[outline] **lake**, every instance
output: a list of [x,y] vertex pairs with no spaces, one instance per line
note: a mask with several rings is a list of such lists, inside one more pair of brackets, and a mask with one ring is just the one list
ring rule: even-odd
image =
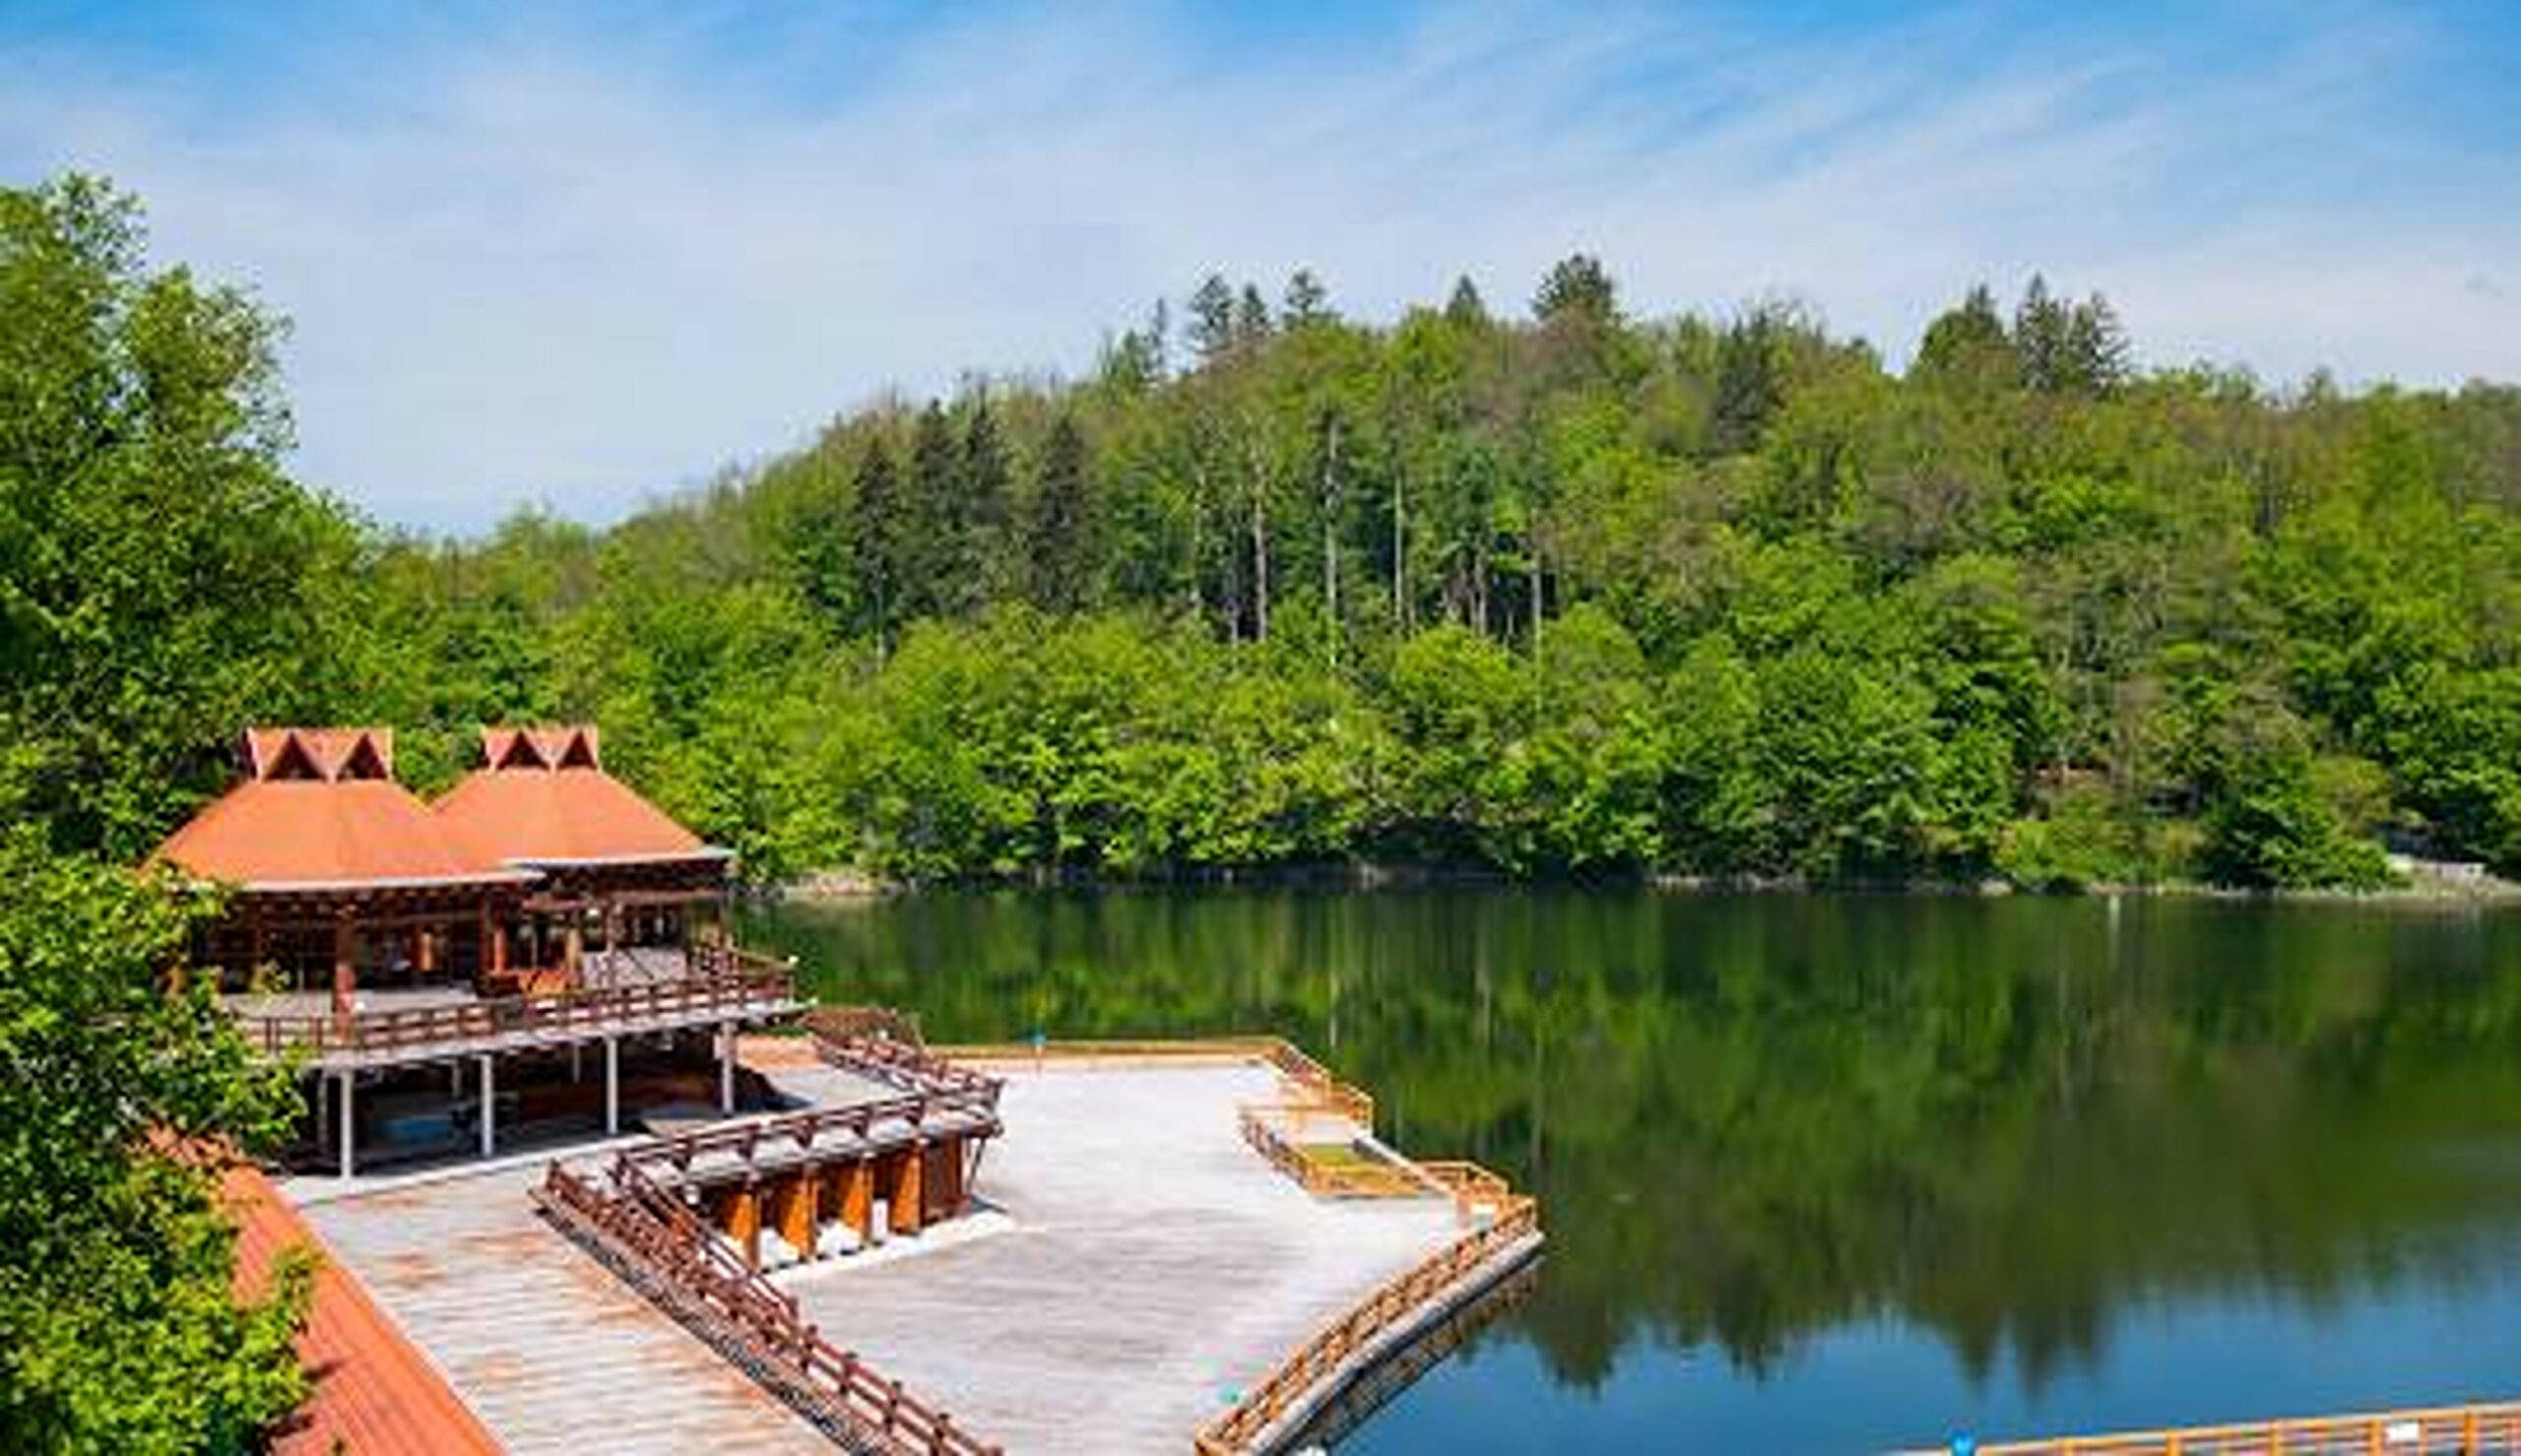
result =
[[2194,900],[1736,896],[1481,888],[1409,891],[948,892],[750,912],[749,936],[800,955],[816,994],[914,1008],[937,1041],[1277,1032],[1377,1096],[1385,1136],[1419,1156],[1471,1156],[1540,1195],[1552,1244],[1533,1291],[1342,1442],[1342,1453],[1703,1448],[1816,1452],[2521,1395],[2521,911]]

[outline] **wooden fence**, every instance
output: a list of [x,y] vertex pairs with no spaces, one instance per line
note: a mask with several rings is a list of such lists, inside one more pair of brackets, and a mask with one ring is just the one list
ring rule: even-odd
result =
[[646,1178],[699,1184],[741,1179],[762,1169],[805,1165],[832,1155],[869,1156],[939,1137],[988,1138],[1002,1129],[996,1111],[997,1092],[995,1088],[954,1088],[874,1102],[813,1108],[662,1135],[624,1148],[616,1156],[616,1166],[633,1168]]
[[[2510,1456],[2521,1451],[2521,1402],[2496,1403],[2004,1442],[1976,1443],[1976,1456]],[[1933,1448],[1936,1456],[1955,1448]]]
[[919,1040],[916,1021],[884,1008],[816,1008],[799,1018],[812,1039],[817,1057],[829,1065],[913,1093],[936,1096],[962,1094],[984,1097],[994,1108],[1003,1082],[930,1052]]
[[237,1023],[249,1042],[271,1055],[302,1047],[313,1054],[385,1052],[513,1038],[569,1037],[721,1012],[736,1015],[794,999],[794,972],[784,964],[748,964],[716,974],[634,985],[573,990],[546,996],[492,998],[425,1008],[292,1016],[237,1015]]
[[1493,1262],[1526,1245],[1540,1234],[1536,1202],[1525,1195],[1507,1194],[1494,1217],[1385,1285],[1293,1352],[1238,1402],[1198,1430],[1193,1442],[1197,1456],[1230,1456],[1247,1451],[1308,1399],[1350,1371],[1351,1362],[1368,1354],[1380,1339],[1457,1298],[1464,1284]]
[[634,1164],[616,1164],[612,1186],[600,1186],[553,1164],[533,1196],[546,1215],[844,1447],[895,1456],[999,1456],[1001,1448],[979,1440],[857,1357],[833,1346],[800,1316],[795,1300],[748,1268],[670,1192],[647,1180]]

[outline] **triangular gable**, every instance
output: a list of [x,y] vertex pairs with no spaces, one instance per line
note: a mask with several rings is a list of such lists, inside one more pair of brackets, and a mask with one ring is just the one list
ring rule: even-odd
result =
[[564,739],[558,752],[554,757],[554,766],[561,769],[578,768],[601,768],[596,731],[592,727],[576,726],[566,729]]
[[343,755],[334,777],[338,780],[393,780],[390,731],[382,730],[360,730]]
[[329,778],[321,761],[303,737],[293,729],[282,733],[277,742],[270,747],[269,755],[258,767],[257,778],[266,781],[320,781]]
[[489,767],[495,770],[548,769],[551,766],[534,734],[526,731],[499,731],[495,741],[485,734],[485,757]]

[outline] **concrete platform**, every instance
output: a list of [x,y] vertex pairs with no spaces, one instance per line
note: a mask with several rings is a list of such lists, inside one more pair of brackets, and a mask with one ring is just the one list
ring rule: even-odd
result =
[[1285,1356],[1384,1282],[1436,1251],[1459,1233],[1450,1200],[1319,1201],[1300,1191],[1240,1140],[1236,1108],[1276,1094],[1276,1074],[1258,1064],[1043,1068],[992,1068],[1009,1079],[1000,1108],[1006,1131],[985,1156],[976,1192],[1009,1217],[1002,1231],[918,1256],[864,1265],[841,1261],[792,1270],[779,1281],[837,1344],[855,1349],[974,1432],[1016,1453],[1182,1453],[1196,1428]]

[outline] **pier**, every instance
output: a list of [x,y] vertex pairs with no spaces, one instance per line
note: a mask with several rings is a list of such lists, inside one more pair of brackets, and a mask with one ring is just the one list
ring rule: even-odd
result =
[[[2521,1402],[2498,1402],[2323,1417],[2311,1417],[2099,1434],[1974,1443],[1968,1448],[1978,1456],[2510,1456],[2521,1451]],[[1945,1446],[1912,1453],[1908,1456],[1944,1456],[1960,1447]]]
[[[810,1038],[745,1039],[742,1057],[777,1102],[763,1113],[572,1151],[556,1162],[509,1161],[401,1177],[298,1180],[308,1222],[502,1444],[513,1452],[845,1449],[907,1452],[1234,1452],[1282,1450],[1309,1423],[1530,1262],[1541,1244],[1535,1208],[1467,1164],[1419,1165],[1374,1140],[1371,1102],[1285,1044],[1263,1040],[1000,1048],[935,1054],[860,1013],[818,1014]],[[1325,1187],[1303,1169],[1333,1148],[1339,1169],[1376,1168],[1371,1186]]]

